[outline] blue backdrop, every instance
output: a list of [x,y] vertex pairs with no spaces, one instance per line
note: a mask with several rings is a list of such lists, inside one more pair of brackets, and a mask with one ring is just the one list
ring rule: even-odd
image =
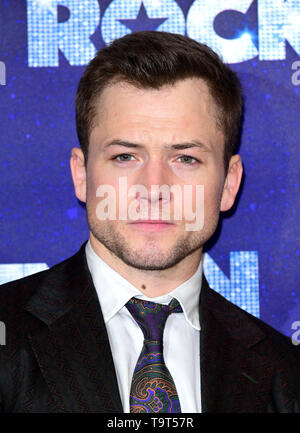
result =
[[299,252],[299,226],[296,219],[299,214],[299,157],[298,144],[300,129],[299,114],[300,56],[300,0],[143,0],[0,0],[0,90],[1,136],[0,283],[49,267],[73,254],[88,237],[85,209],[74,196],[69,166],[70,149],[78,145],[75,128],[74,103],[77,85],[85,66],[98,50],[115,38],[130,32],[150,29],[185,34],[209,45],[223,56],[225,62],[238,72],[245,94],[245,119],[240,151],[244,164],[245,174],[237,205],[221,222],[214,239],[210,242],[205,259],[205,272],[211,286],[230,300],[289,336],[293,333],[292,324],[300,319]]

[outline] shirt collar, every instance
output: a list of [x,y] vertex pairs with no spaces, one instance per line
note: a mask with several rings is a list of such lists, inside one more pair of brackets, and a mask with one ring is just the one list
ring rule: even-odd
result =
[[199,301],[202,279],[202,264],[203,260],[201,260],[195,273],[190,278],[167,294],[158,297],[152,298],[147,297],[137,288],[113,269],[102,259],[98,256],[92,247],[89,239],[86,245],[85,249],[88,266],[92,276],[93,282],[97,292],[105,323],[106,323],[133,297],[158,303],[167,304],[175,297],[180,303],[186,319],[191,326],[197,330],[200,330],[199,310]]

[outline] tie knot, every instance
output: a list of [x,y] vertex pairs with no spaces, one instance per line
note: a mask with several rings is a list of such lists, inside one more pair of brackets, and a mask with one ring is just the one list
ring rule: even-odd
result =
[[182,312],[182,309],[178,301],[174,297],[168,305],[165,305],[149,301],[141,300],[136,298],[132,298],[127,302],[126,306],[129,311],[139,325],[143,332],[145,340],[162,341],[163,333],[166,321],[170,313]]

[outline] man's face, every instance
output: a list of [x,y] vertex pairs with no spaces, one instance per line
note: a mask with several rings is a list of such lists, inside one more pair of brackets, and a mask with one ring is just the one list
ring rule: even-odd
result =
[[[86,202],[91,239],[103,250],[108,250],[128,265],[138,269],[151,270],[162,270],[172,267],[191,254],[201,254],[203,245],[212,235],[217,225],[220,210],[226,210],[231,207],[239,185],[241,172],[241,166],[239,157],[231,161],[231,166],[238,164],[240,170],[231,169],[235,174],[233,180],[226,182],[223,161],[224,134],[216,127],[216,109],[205,82],[199,79],[186,79],[158,90],[140,89],[126,83],[118,83],[105,88],[98,102],[98,111],[90,137],[88,161],[86,171],[81,161],[83,157],[81,150],[76,148],[77,161],[70,159],[77,198]],[[139,223],[127,214],[126,219],[119,220],[120,205],[128,211],[133,202],[138,205],[135,209],[149,213],[140,213],[138,218],[157,221],[151,217],[151,206],[159,210],[159,219],[162,220],[163,210],[170,205],[170,219],[162,224],[149,224]],[[99,218],[99,205],[104,198],[99,196],[100,185],[110,185],[116,194],[114,203],[117,220]],[[197,193],[203,215],[203,227],[197,230],[188,230],[186,225],[192,221],[186,218],[187,211],[184,207],[184,185],[191,185],[189,202],[196,212]],[[182,200],[172,192],[169,199],[163,198],[161,194],[154,192],[153,185],[174,185],[181,190]],[[135,191],[136,185],[142,185],[142,192],[125,197],[124,190],[120,191],[119,178],[126,179],[126,188]],[[203,185],[204,199],[202,204],[197,186]],[[175,219],[175,210],[181,208],[181,220]],[[171,147],[179,144],[185,144],[185,148]],[[133,147],[129,143],[137,145]]]

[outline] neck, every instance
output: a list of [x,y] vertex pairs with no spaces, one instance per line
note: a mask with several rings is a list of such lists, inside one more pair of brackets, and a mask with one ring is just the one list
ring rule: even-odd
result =
[[111,252],[91,235],[90,236],[90,242],[93,249],[98,256],[103,260],[113,269],[138,289],[145,295],[152,298],[167,294],[186,281],[197,271],[202,255],[202,248],[187,256],[173,267],[163,270],[142,270],[128,265]]

